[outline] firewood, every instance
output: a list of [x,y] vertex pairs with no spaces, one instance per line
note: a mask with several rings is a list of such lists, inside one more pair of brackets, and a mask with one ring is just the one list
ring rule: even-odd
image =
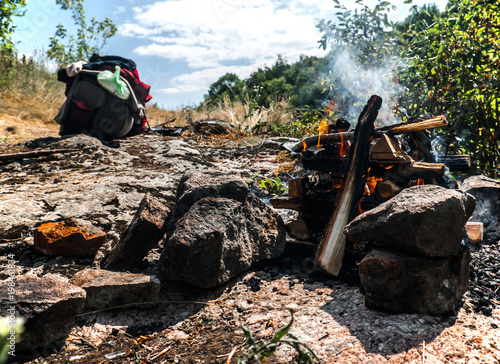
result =
[[291,197],[302,197],[303,191],[303,184],[304,178],[296,178],[298,179],[293,179],[289,181],[288,186],[288,195]]
[[393,173],[410,180],[422,179],[442,177],[445,172],[445,164],[441,163],[414,162],[410,164],[401,164],[396,168],[392,168]]
[[371,153],[372,160],[378,163],[383,164],[408,163],[413,161],[411,157],[402,149],[401,142],[393,136],[383,135],[376,143],[372,148]]
[[471,169],[471,164],[470,155],[446,155],[442,156],[437,156],[437,163],[444,163],[447,168],[451,171],[465,171]]
[[413,122],[396,124],[376,129],[374,133],[387,133],[391,135],[396,135],[407,134],[418,131],[431,129],[447,125],[447,121],[444,115],[439,115],[441,116],[437,116],[422,120]]
[[[383,134],[396,135],[407,134],[418,131],[430,129],[447,125],[447,120],[442,114],[441,116],[431,117],[431,118],[409,123],[402,123],[375,129],[372,131],[372,136],[377,138],[382,136]],[[318,135],[306,138],[290,147],[290,151],[298,153],[307,148],[318,144],[318,140],[321,145],[327,145],[331,143],[335,143],[342,142],[346,140],[352,140],[355,132],[351,131],[346,132]]]
[[374,94],[369,100],[359,118],[356,126],[354,138],[349,151],[349,161],[347,169],[341,189],[335,203],[334,211],[327,225],[326,231],[317,253],[315,260],[319,267],[331,274],[338,275],[341,267],[345,249],[346,237],[343,231],[345,226],[349,222],[353,219],[359,202],[362,197],[365,187],[369,162],[370,140],[374,130],[374,122],[378,115],[378,111],[382,103],[382,99]]
[[397,184],[390,180],[384,180],[378,182],[375,189],[375,196],[376,200],[380,202],[384,202],[388,200],[396,195],[400,192],[402,191],[402,187],[398,186]]
[[283,197],[277,197],[269,199],[271,204],[275,209],[289,209],[306,213],[319,215],[324,214],[331,214],[333,207],[334,199],[315,198]]
[[312,238],[311,234],[307,225],[307,224],[304,219],[300,218],[298,218],[298,219],[292,222],[288,223],[285,227],[290,237],[300,240],[305,241],[311,240]]

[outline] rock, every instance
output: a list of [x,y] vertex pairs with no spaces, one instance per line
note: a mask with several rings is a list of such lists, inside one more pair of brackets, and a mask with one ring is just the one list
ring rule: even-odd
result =
[[473,222],[483,222],[483,239],[486,241],[496,241],[500,240],[500,181],[483,176],[473,176],[466,179],[461,186],[461,190],[473,195],[476,199],[477,205],[470,219]]
[[154,302],[159,301],[160,295],[160,282],[156,277],[147,275],[122,272],[115,272],[103,270],[96,270],[88,268],[77,273],[70,280],[71,283],[82,288],[86,291],[85,310],[96,310],[122,306],[128,304],[137,303]]
[[196,173],[191,173],[183,178],[178,190],[179,197],[170,221],[164,250],[160,259],[160,267],[163,278],[205,288],[213,287],[225,282],[251,266],[254,262],[279,256],[284,251],[286,234],[282,218],[261,200],[249,191],[248,186],[242,180],[225,177],[213,177]]
[[155,247],[164,235],[163,227],[170,211],[169,209],[151,194],[147,193],[144,197],[131,223],[121,237],[119,241],[112,250],[103,265],[103,269],[124,271],[131,270],[137,267],[150,250]]
[[413,255],[400,252],[377,249],[372,250],[361,262],[359,268],[361,285],[365,291],[365,304],[368,308],[393,313],[414,313],[438,315],[456,313],[460,299],[467,290],[469,278],[469,271],[470,253],[469,249],[464,248],[460,255],[443,258],[432,258]]
[[48,255],[59,256],[91,256],[95,255],[106,239],[106,233],[100,229],[85,221],[70,218],[58,223],[46,223],[41,225],[36,229],[34,239],[34,247],[39,250]]
[[181,178],[177,192],[176,201],[172,214],[167,226],[167,234],[170,235],[177,221],[199,200],[208,197],[223,197],[235,200],[244,203],[250,192],[248,185],[242,180],[226,176],[211,176],[194,171],[190,171]]
[[444,257],[458,254],[465,229],[465,224],[474,210],[475,201],[473,196],[462,191],[446,189],[435,185],[422,185],[405,189],[395,197],[373,209],[358,216],[344,229],[350,239],[358,241],[368,241],[401,251],[432,257]]
[[[32,274],[27,274],[16,277],[15,282],[15,300],[10,299],[8,291],[8,280],[2,282],[0,286],[0,316],[10,316],[9,308],[14,308],[16,316],[25,318],[24,329],[20,343],[15,346],[19,350],[33,349],[47,345],[68,335],[77,315],[82,312],[86,295],[85,290],[69,283],[62,276],[52,275],[40,278]],[[16,301],[12,305],[8,303],[12,301]]]

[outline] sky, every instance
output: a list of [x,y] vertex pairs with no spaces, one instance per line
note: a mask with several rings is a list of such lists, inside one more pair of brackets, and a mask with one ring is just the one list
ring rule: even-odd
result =
[[[93,17],[100,21],[108,17],[118,26],[118,33],[108,41],[102,51],[103,55],[117,55],[135,60],[142,81],[150,85],[153,98],[150,102],[166,109],[177,109],[187,106],[197,106],[203,99],[210,85],[227,72],[236,73],[242,80],[259,68],[273,65],[279,54],[291,63],[299,59],[300,55],[310,55],[323,56],[327,54],[317,46],[322,35],[316,27],[320,19],[334,20],[334,0],[86,0],[84,4],[88,22]],[[15,18],[16,30],[14,38],[18,52],[41,57],[48,48],[50,37],[54,35],[57,24],[62,23],[71,34],[76,31],[70,12],[62,10],[55,4],[55,0],[28,0],[25,16]],[[411,5],[404,4],[404,0],[391,0],[396,7],[391,16],[393,21],[403,20],[407,16]],[[447,0],[413,0],[412,5],[420,6],[426,3],[435,3],[443,11]],[[353,1],[340,1],[348,7],[355,6]],[[374,4],[376,0],[364,0],[365,5]]]

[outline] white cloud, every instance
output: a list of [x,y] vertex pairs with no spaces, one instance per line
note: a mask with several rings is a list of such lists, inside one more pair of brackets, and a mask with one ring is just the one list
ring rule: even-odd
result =
[[[153,1],[150,5],[135,6],[132,13],[133,19],[119,27],[119,31],[122,36],[139,38],[142,44],[134,50],[136,54],[143,56],[153,56],[182,62],[191,69],[191,73],[182,74],[170,80],[169,87],[162,89],[162,93],[206,92],[208,86],[227,72],[233,72],[243,79],[265,63],[270,66],[279,54],[292,62],[296,61],[300,55],[323,55],[323,51],[319,50],[317,41],[322,37],[316,26],[320,19],[334,19],[335,5],[332,0],[169,0]],[[405,0],[394,0],[392,3],[398,6],[399,12]],[[369,6],[374,6],[376,0],[365,0]],[[353,2],[343,1],[349,7],[354,6]],[[425,0],[413,0],[420,5]],[[447,0],[436,0],[437,4]]]
[[[215,0],[209,2],[205,0],[179,0],[175,1],[157,1],[150,5],[134,8],[134,20],[120,26],[120,35],[143,39],[143,44],[135,49],[136,53],[142,56],[159,56],[171,60],[184,62],[196,72],[177,77],[172,80],[172,86],[164,92],[173,92],[177,90],[204,91],[224,73],[233,72],[244,78],[266,63],[271,66],[279,53],[293,63],[302,54],[319,54],[317,42],[321,36],[316,27],[318,19],[326,16],[326,9],[333,10],[332,0],[293,0],[289,1],[277,0]],[[197,82],[192,84],[193,75]],[[246,64],[237,67],[232,64]]]

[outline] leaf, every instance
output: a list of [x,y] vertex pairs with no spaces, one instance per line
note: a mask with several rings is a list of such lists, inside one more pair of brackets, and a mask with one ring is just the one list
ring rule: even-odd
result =
[[289,330],[293,323],[294,319],[293,314],[293,310],[290,309],[291,317],[289,324],[282,329],[277,332],[270,342],[273,343],[277,342],[282,339],[285,335],[287,335]]

